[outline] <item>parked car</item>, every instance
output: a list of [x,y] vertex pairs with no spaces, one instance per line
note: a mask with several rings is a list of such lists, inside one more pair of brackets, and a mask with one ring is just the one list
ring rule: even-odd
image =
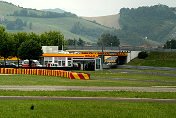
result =
[[[22,67],[22,63],[19,63],[19,67]],[[18,64],[16,64],[16,67],[18,67]]]
[[6,63],[6,65],[4,65],[5,67],[14,68],[17,66],[13,63]]
[[48,63],[47,62],[46,67],[59,67],[59,64],[57,63]]
[[[32,60],[31,67],[42,67],[42,66],[39,62],[38,60]],[[29,67],[29,60],[23,60],[22,65],[22,67]]]

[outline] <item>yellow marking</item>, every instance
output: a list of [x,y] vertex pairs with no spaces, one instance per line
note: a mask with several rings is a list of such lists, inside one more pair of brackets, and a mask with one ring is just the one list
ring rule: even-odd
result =
[[85,79],[90,79],[88,75],[89,74],[81,74],[83,75]]
[[72,75],[73,75],[75,79],[80,79],[80,78],[77,73],[72,73]]

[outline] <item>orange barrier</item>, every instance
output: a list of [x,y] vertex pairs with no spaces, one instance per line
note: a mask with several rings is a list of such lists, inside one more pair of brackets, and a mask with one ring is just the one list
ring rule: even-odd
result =
[[80,73],[67,71],[59,70],[53,70],[37,69],[22,69],[6,68],[0,68],[0,74],[22,74],[37,75],[43,75],[52,76],[56,76],[63,77],[71,79],[90,79],[90,74]]

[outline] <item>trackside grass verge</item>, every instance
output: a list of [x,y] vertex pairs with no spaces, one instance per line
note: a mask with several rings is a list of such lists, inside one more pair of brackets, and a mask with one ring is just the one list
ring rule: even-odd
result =
[[147,58],[145,59],[140,59],[136,58],[127,64],[127,65],[140,66],[147,66],[162,67],[167,67],[176,68],[176,60],[175,62],[176,56],[176,52],[150,52]]
[[162,73],[167,73],[176,74],[176,71],[169,71],[155,70],[150,70],[136,69],[114,69],[117,70],[122,70],[123,72],[123,70],[136,71],[145,72],[149,72]]
[[[136,81],[118,80],[100,79],[96,79],[91,78],[91,80],[72,80],[65,78],[50,76],[46,76],[28,75],[0,75],[0,85],[18,85],[22,86],[27,85],[45,85],[54,86],[52,85],[61,86],[129,86],[134,87],[132,86],[139,87],[158,86],[175,86],[176,84],[176,83],[169,83],[151,82]],[[116,72],[102,71],[85,71],[85,73],[89,73],[91,76],[92,77],[112,78],[131,79],[140,80],[144,80],[163,81],[172,81],[176,82],[176,81],[175,77],[162,76],[154,75],[139,74],[123,73]]]
[[[120,72],[104,71],[84,71],[85,72],[83,73],[87,73],[91,75],[91,77],[95,77],[110,78],[116,78],[125,79],[129,79],[144,80],[152,80],[156,81],[154,80],[159,81],[175,81],[176,83],[176,81],[175,77],[165,76],[153,75],[149,74],[133,73],[124,73]],[[84,72],[82,71],[80,71],[80,72]]]
[[[169,83],[151,82],[136,81],[118,80],[100,79],[92,79],[92,78],[89,80],[72,80],[65,78],[49,76],[45,76],[29,75],[0,75],[0,85],[10,85],[29,86],[33,85],[31,86],[103,86],[122,87],[142,87],[161,86],[175,86],[176,84],[176,83]],[[104,77],[109,77],[108,76],[116,78],[121,78],[122,75],[124,79],[127,76],[122,74],[115,73],[115,74],[107,72],[107,75],[106,72],[100,72],[102,71],[98,72],[97,71],[98,75],[95,71],[93,75],[92,71],[92,76],[103,77],[103,74],[107,76]],[[147,77],[143,78],[141,77],[143,77],[141,74],[139,78],[137,78],[139,74],[133,74],[133,77],[139,79],[144,79]],[[176,79],[171,77],[172,78],[169,78],[170,82],[171,80],[176,81]],[[154,76],[158,78],[154,79],[155,80],[157,79],[160,80],[160,76]],[[163,76],[161,79],[164,80]],[[127,75],[128,76],[130,77],[130,75]],[[168,80],[167,77],[166,80]]]
[[67,97],[110,97],[127,98],[145,98],[162,99],[176,99],[176,93],[174,92],[137,92],[119,91],[70,91],[72,90],[68,91],[26,91],[8,90],[0,90],[0,96],[48,96]]
[[[21,118],[19,117],[30,118],[46,118],[50,117],[55,118],[104,118],[172,118],[176,116],[176,110],[175,103],[165,103],[143,102],[132,102],[100,101],[75,101],[67,100],[69,101],[59,100],[0,100],[0,117],[14,117]],[[35,106],[33,110],[30,109],[32,105]]]

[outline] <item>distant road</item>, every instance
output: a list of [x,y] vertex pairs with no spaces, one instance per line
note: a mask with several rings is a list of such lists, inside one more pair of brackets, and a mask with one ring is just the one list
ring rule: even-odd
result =
[[104,87],[88,86],[0,86],[0,90],[12,90],[29,91],[66,91],[70,90],[83,91],[131,91],[148,92],[176,92],[176,86],[168,87],[170,86],[164,87],[165,86],[159,87],[160,86],[156,87]]
[[153,72],[145,72],[141,71],[129,70],[123,70],[111,69],[107,69],[107,71],[118,72],[132,73],[136,73],[147,74],[153,75],[166,76],[176,77],[176,74],[169,73],[165,73]]
[[83,101],[129,101],[134,102],[139,101],[154,102],[169,103],[176,103],[176,99],[159,99],[143,98],[118,98],[102,97],[50,97],[42,96],[44,97],[40,96],[0,96],[0,100],[4,99],[5,100],[13,99],[18,100],[36,99],[39,100],[68,100]]

